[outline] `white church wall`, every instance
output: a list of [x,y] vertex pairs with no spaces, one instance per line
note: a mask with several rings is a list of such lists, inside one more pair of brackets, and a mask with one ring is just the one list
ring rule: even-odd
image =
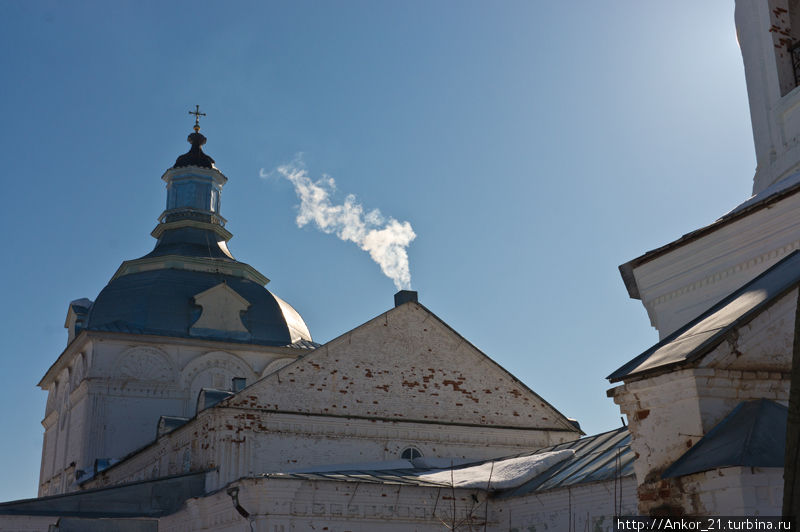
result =
[[[189,500],[182,511],[159,520],[159,532],[188,532],[193,530],[287,532],[301,530],[326,530],[330,532],[441,532],[447,529],[464,531],[484,529],[485,515],[484,494],[477,490],[470,490],[390,484],[299,480],[295,479],[242,479],[226,489],[205,497]],[[491,502],[487,530],[508,530],[499,526],[491,513]],[[244,518],[236,508],[236,502],[249,515]]]
[[753,193],[758,192],[798,169],[800,161],[800,90],[797,89],[789,47],[800,38],[799,8],[797,0],[737,0],[735,12],[737,35],[743,58],[755,147],[757,166],[754,178]]
[[661,473],[696,443],[742,401],[764,398],[786,403],[789,390],[789,374],[764,371],[725,370],[713,368],[695,368],[679,370],[642,380],[630,382],[612,390],[614,400],[627,417],[632,436],[631,447],[637,455],[634,468],[639,486],[640,509],[643,514],[666,501],[683,500],[678,496],[684,489],[669,480],[660,480]]
[[[507,499],[489,499],[486,507],[486,494],[479,490],[472,490],[404,485],[266,478],[240,480],[208,496],[190,500],[180,512],[160,519],[159,530],[166,532],[186,532],[200,529],[212,531],[239,530],[243,527],[259,531],[325,530],[343,532],[406,531],[481,530],[511,532],[527,532],[531,530],[591,530],[601,532],[613,530],[612,516],[636,514],[636,485],[630,476],[615,481],[587,484]],[[237,504],[248,516],[243,516],[236,508]]]
[[758,316],[733,330],[723,342],[695,363],[695,367],[675,369],[653,376],[635,377],[609,392],[627,417],[632,436],[631,448],[638,454],[634,466],[639,486],[640,512],[645,514],[654,508],[665,505],[679,507],[687,514],[730,513],[728,506],[722,510],[696,507],[696,500],[682,494],[714,489],[697,484],[682,484],[674,479],[660,480],[661,473],[706,434],[741,402],[762,398],[784,403],[788,403],[792,353],[798,290],[794,289],[761,311]]
[[40,467],[40,482],[38,490],[38,496],[44,496],[50,494],[50,488],[49,479],[53,478],[54,464],[53,462],[55,442],[55,437],[52,433],[52,424],[47,425],[47,417],[43,423],[45,430],[43,438],[42,457]]
[[[136,397],[136,392],[143,393],[139,390],[132,390],[123,395],[110,395],[117,391],[112,389],[111,394],[104,394],[102,398],[104,405],[102,416],[97,418],[93,433],[104,430],[104,444],[98,458],[119,459],[125,456],[132,451],[150,443],[156,435],[156,423],[161,415],[180,416],[183,412],[186,401],[183,397],[168,398]],[[176,391],[170,390],[164,392],[165,394]]]
[[629,429],[632,435],[631,448],[636,454],[634,465],[635,476],[639,485],[654,481],[664,469],[687,450],[692,445],[687,443],[691,438],[695,442],[703,433],[703,424],[694,370],[678,370],[667,374],[627,383],[612,390],[614,402],[619,405],[621,412],[626,415]]
[[681,482],[684,487],[683,506],[690,513],[697,515],[769,516],[782,516],[783,480],[783,468],[728,467],[698,473],[681,477]]
[[658,331],[661,339],[678,329],[800,247],[800,219],[796,215],[800,206],[800,193],[796,193],[773,204],[727,224],[633,268],[640,298],[648,313],[651,323]]
[[67,423],[70,425],[66,448],[65,466],[68,467],[73,463],[77,467],[85,461],[84,450],[87,444],[88,430],[92,414],[90,406],[91,398],[88,393],[89,386],[87,381],[84,380],[77,385],[77,388],[72,390],[70,398],[71,407],[68,414]]
[[93,333],[83,333],[65,351],[40,384],[50,392],[46,413],[40,488],[40,495],[61,493],[75,489],[76,476],[93,470],[95,459],[120,459],[154,440],[158,421],[162,415],[190,417],[194,415],[198,390],[203,387],[230,388],[232,377],[243,377],[252,383],[260,372],[276,360],[296,356],[297,350],[252,346],[230,349],[231,344],[167,338]]
[[[158,471],[161,475],[214,468],[215,488],[244,476],[338,464],[397,460],[405,447],[415,447],[428,457],[485,459],[541,448],[577,438],[580,432],[554,409],[418,304],[407,304],[389,311],[247,387],[242,392],[201,413],[195,419],[86,483],[85,488],[150,478]],[[207,367],[226,368],[235,373],[243,373],[242,360],[227,353],[198,354],[180,370],[182,387],[191,386]],[[284,367],[287,360],[276,358],[271,364]],[[207,366],[221,357],[225,363]]]
[[402,450],[409,446],[417,447],[426,457],[463,458],[482,459],[509,455],[566,441],[566,435],[547,431],[450,425],[281,413],[218,407],[201,412],[196,420],[166,435],[127,460],[101,473],[94,479],[84,484],[83,488],[101,487],[119,483],[152,478],[155,469],[161,475],[216,468],[211,475],[210,489],[216,489],[240,477],[263,473],[289,471],[333,464],[398,460]]
[[306,356],[257,382],[242,394],[228,400],[232,406],[262,410],[295,411],[313,414],[328,414],[478,425],[549,429],[569,433],[574,440],[580,433],[562,414],[419,304],[407,302],[340,336]]
[[496,516],[495,520],[502,525],[496,529],[511,532],[526,532],[534,530],[590,530],[594,532],[610,532],[614,530],[612,518],[616,515],[637,515],[637,495],[635,478],[629,476],[615,480],[579,485],[511,498],[491,501],[491,505]]

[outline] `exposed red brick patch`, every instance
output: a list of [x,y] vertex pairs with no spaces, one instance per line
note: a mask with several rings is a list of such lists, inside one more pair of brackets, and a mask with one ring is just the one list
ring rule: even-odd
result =
[[641,420],[645,419],[649,416],[650,410],[648,409],[641,409],[643,410],[638,410],[635,415],[638,420]]
[[466,392],[460,386],[460,382],[455,381],[451,380],[446,380],[442,381],[443,386],[448,386],[448,385],[452,386],[453,390],[455,391]]
[[638,497],[640,501],[654,501],[658,498],[657,497],[656,493],[651,491],[640,490],[638,494]]

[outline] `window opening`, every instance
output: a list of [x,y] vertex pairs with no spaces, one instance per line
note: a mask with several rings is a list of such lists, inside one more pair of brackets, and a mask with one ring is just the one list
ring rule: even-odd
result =
[[417,458],[421,458],[423,456],[420,450],[414,447],[408,447],[403,450],[401,454],[401,458],[407,460],[412,460]]

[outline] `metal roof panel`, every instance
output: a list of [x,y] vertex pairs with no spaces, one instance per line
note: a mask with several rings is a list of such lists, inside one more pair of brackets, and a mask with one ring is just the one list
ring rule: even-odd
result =
[[770,304],[800,282],[800,250],[796,250],[754,279],[715,305],[692,321],[619,368],[606,378],[612,382],[616,382],[631,376],[665,368],[693,360],[703,355],[720,343],[729,331],[749,321]]

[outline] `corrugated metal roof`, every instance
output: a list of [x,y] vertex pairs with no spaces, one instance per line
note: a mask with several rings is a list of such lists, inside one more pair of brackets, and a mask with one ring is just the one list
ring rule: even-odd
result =
[[723,467],[743,466],[752,467],[783,467],[784,461],[788,412],[787,407],[766,399],[761,399],[740,403],[689,450],[664,471],[661,478],[672,478]]
[[625,426],[615,430],[587,437],[539,450],[537,453],[559,450],[570,449],[576,451],[573,457],[560,463],[523,485],[503,493],[500,497],[515,497],[534,492],[542,492],[580,484],[602,481],[633,475],[634,452],[630,449],[630,432]]
[[[541,492],[585,483],[602,481],[632,475],[634,455],[630,448],[630,434],[626,426],[619,429],[515,456],[529,456],[552,451],[570,449],[575,451],[574,456],[557,464],[533,479],[518,487],[501,492],[500,497],[515,497],[534,492]],[[450,487],[447,483],[430,482],[419,476],[442,469],[426,468],[410,468],[406,469],[334,471],[330,472],[282,473],[265,474],[261,476],[268,478],[338,481],[427,486],[436,487]],[[475,462],[458,466],[452,469],[459,469],[513,457],[503,457],[498,459]]]
[[771,303],[800,282],[800,250],[794,252],[695,319],[646,351],[619,368],[607,377],[613,383],[630,376],[662,369],[678,364],[691,361],[705,354],[719,344],[731,330],[749,321]]

